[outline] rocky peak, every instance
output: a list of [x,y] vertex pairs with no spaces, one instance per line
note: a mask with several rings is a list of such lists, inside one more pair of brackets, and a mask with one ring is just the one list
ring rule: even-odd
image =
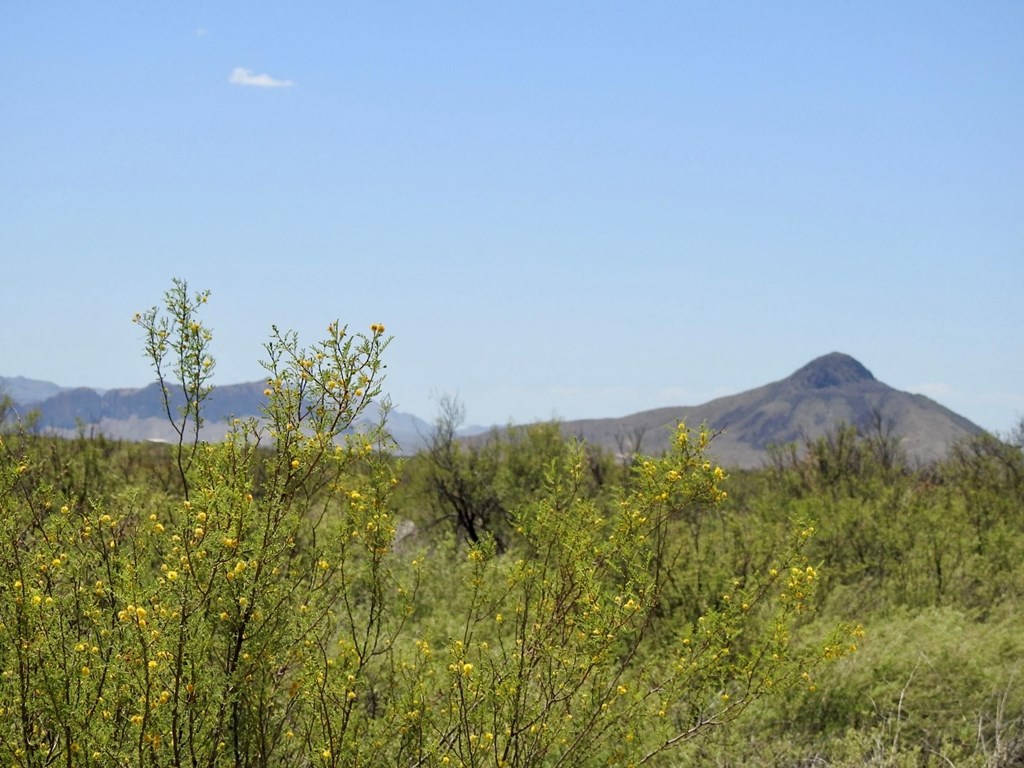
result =
[[871,372],[851,356],[835,352],[815,359],[792,374],[787,381],[801,388],[812,389],[822,389],[875,380]]

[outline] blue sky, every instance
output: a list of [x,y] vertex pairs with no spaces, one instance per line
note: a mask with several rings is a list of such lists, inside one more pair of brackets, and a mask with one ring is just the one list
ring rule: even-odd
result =
[[311,343],[334,318],[362,328],[381,321],[392,334],[388,388],[399,409],[431,419],[441,394],[458,394],[472,423],[615,416],[660,406],[695,404],[782,378],[815,357],[835,350],[852,354],[888,385],[928,395],[989,429],[1007,431],[1024,412],[1024,9],[1020,2],[635,2],[238,3],[220,2],[0,3],[0,307],[7,327],[0,340],[0,374],[106,388],[145,385],[151,378],[131,315],[156,303],[175,275],[214,292],[208,308],[221,384],[260,379],[259,358],[271,324],[293,329]]

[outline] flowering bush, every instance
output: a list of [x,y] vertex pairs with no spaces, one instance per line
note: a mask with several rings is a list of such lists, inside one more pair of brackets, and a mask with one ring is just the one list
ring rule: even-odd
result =
[[393,490],[399,478],[384,428],[356,429],[357,420],[381,394],[386,329],[375,323],[365,335],[331,322],[324,340],[303,349],[294,335],[274,330],[267,346],[266,408],[262,420],[236,420],[223,443],[200,442],[201,405],[209,393],[211,335],[196,315],[207,298],[176,282],[164,305],[136,317],[146,335],[146,349],[165,392],[180,386],[185,406],[164,402],[180,437],[171,457],[181,483],[112,482],[99,494],[56,482],[36,442],[8,437],[0,469],[0,761],[8,765],[297,766],[415,765],[516,766],[659,763],[671,748],[733,718],[758,697],[796,685],[809,687],[814,666],[851,649],[844,629],[817,646],[797,648],[790,630],[810,606],[819,575],[802,553],[811,529],[802,526],[770,567],[737,580],[693,621],[672,615],[668,596],[674,575],[687,569],[692,550],[684,530],[696,509],[705,514],[723,502],[725,473],[705,458],[710,434],[680,426],[668,455],[638,463],[633,478],[605,505],[581,492],[587,459],[581,448],[566,442],[544,471],[542,493],[517,508],[501,554],[486,534],[474,543],[422,538],[420,551],[397,545]]

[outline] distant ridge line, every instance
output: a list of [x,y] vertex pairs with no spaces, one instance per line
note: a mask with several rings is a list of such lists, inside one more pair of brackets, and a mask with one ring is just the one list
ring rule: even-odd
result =
[[[979,426],[924,396],[900,391],[877,380],[868,368],[846,353],[832,352],[810,361],[784,379],[694,406],[661,407],[618,418],[581,419],[559,423],[564,434],[578,437],[612,452],[658,454],[667,449],[669,436],[680,420],[694,427],[704,423],[719,433],[712,445],[712,454],[725,466],[740,468],[760,467],[768,458],[768,446],[813,439],[844,423],[863,429],[879,416],[901,439],[901,446],[910,462],[927,463],[943,458],[955,442],[984,432]],[[27,401],[14,398],[24,410],[39,410],[41,427],[57,434],[74,435],[82,424],[110,437],[131,440],[174,440],[176,436],[167,419],[157,383],[142,388],[99,391],[86,388],[70,388],[22,377],[0,378],[0,390],[19,392]],[[228,418],[258,416],[264,400],[262,381],[216,386],[208,404],[203,439],[216,440],[225,436]],[[403,453],[419,451],[432,431],[431,424],[415,415],[391,411],[388,426]],[[466,440],[487,439],[479,435]]]

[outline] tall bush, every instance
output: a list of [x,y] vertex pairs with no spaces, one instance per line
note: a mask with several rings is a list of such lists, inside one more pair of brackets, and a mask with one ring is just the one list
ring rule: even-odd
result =
[[808,611],[820,573],[802,554],[812,529],[801,526],[770,569],[744,575],[690,618],[675,612],[667,590],[673,575],[688,569],[688,538],[678,531],[695,509],[709,515],[724,499],[724,472],[704,459],[710,434],[680,426],[664,458],[638,461],[634,478],[610,506],[598,508],[584,489],[587,457],[580,447],[565,442],[539,475],[537,493],[513,510],[503,553],[485,532],[471,543],[430,539],[419,552],[395,545],[396,516],[390,500],[397,474],[384,428],[359,428],[360,417],[381,392],[386,331],[375,323],[366,335],[332,322],[324,339],[307,348],[275,329],[267,346],[266,408],[262,420],[237,420],[220,444],[198,440],[202,401],[209,396],[210,335],[197,314],[207,298],[176,282],[162,308],[138,315],[149,355],[165,392],[180,386],[186,404],[167,413],[181,429],[173,452],[180,488],[121,484],[100,495],[68,493],[52,484],[22,443],[4,445],[0,474],[0,762],[12,765],[262,766],[459,765],[538,766],[660,764],[672,748],[732,719],[762,695],[811,684],[814,666],[849,651],[849,638],[839,630],[814,647],[793,643],[792,629]]

